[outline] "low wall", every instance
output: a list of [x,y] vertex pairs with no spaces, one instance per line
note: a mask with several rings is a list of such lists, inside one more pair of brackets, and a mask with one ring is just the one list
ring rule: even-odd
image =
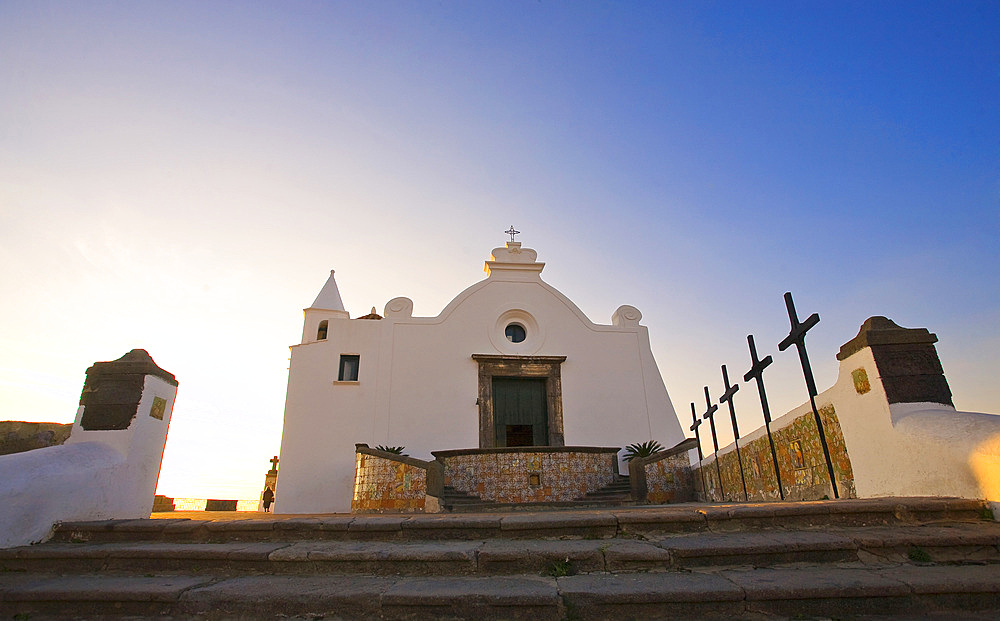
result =
[[351,505],[351,513],[414,512],[435,512],[439,510],[436,499],[441,494],[435,480],[440,480],[440,464],[435,463],[373,449],[364,444],[358,444],[356,448],[356,464],[354,490]]
[[476,495],[486,501],[502,503],[558,502],[574,500],[592,491],[598,490],[614,481],[617,470],[617,454],[620,448],[598,447],[520,447],[514,448],[475,449],[439,451],[431,453],[444,465],[444,484],[464,492]]
[[[828,470],[811,406],[806,404],[771,422],[771,428],[785,500],[814,500],[833,497]],[[761,428],[740,439],[740,452],[749,500],[779,500],[780,496],[774,464],[765,427]],[[701,498],[714,501],[741,501],[745,499],[735,445],[731,444],[718,452],[719,468],[715,465],[715,457],[709,455],[693,473],[697,486],[707,485],[707,495]],[[841,498],[856,498],[853,470],[834,405],[830,402],[818,406],[838,485],[838,492]],[[818,404],[824,402],[825,392],[817,398]],[[719,470],[722,476],[720,487]]]
[[645,458],[635,458],[629,462],[629,475],[633,498],[636,502],[656,504],[687,502],[695,500],[695,491],[690,463],[689,452],[696,448],[696,440],[692,438],[683,441],[674,447]]
[[0,421],[0,455],[11,454],[63,444],[69,437],[72,427],[71,423],[64,424],[45,422]]

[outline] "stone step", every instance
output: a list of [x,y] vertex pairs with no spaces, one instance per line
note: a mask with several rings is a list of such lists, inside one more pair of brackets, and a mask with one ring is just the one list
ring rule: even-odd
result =
[[654,537],[673,533],[733,531],[824,526],[864,526],[924,523],[945,520],[980,520],[989,513],[985,504],[978,500],[946,498],[883,498],[801,502],[721,504],[695,504],[528,512],[529,505],[519,505],[520,511],[458,514],[354,515],[290,516],[270,515],[266,518],[203,520],[182,518],[69,522],[58,525],[52,539],[65,542],[108,541],[300,541],[305,539],[367,541],[397,541],[435,539],[479,540],[509,538],[560,537],[590,538],[629,537]]
[[780,530],[672,535],[646,540],[621,538],[557,540],[494,539],[482,541],[452,540],[405,541],[333,541],[192,543],[136,541],[81,544],[55,542],[0,551],[0,570],[5,572],[114,571],[143,571],[235,574],[253,572],[280,574],[464,575],[544,574],[561,569],[576,572],[669,571],[711,566],[773,567],[795,563],[855,563],[872,564],[925,562],[942,563],[995,563],[1000,574],[1000,523],[986,521],[938,525]]
[[708,571],[599,574],[564,576],[519,575],[500,577],[273,576],[257,575],[231,577],[158,575],[63,575],[24,573],[6,575],[0,583],[0,611],[6,616],[60,618],[143,616],[173,616],[187,618],[273,618],[290,616],[352,620],[449,618],[458,620],[511,619],[539,620],[633,618],[651,619],[696,618],[753,619],[811,615],[840,619],[872,614],[880,617],[927,618],[931,612],[959,619],[962,611],[980,611],[966,618],[988,618],[1000,610],[1000,572],[992,565],[938,566],[906,566],[877,567],[806,567]]

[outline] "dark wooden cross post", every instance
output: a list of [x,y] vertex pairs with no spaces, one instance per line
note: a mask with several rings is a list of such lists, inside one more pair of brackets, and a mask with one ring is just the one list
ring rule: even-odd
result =
[[721,472],[721,468],[719,464],[718,445],[716,430],[714,423],[714,415],[718,409],[717,405],[712,404],[708,387],[704,386],[704,391],[706,399],[707,409],[701,418],[709,420],[713,440],[714,454],[719,480],[719,490],[723,500],[725,499],[725,495]]
[[838,487],[823,425],[816,406],[815,398],[818,394],[805,347],[805,340],[806,332],[818,323],[820,319],[817,313],[813,313],[803,322],[799,323],[794,306],[791,292],[785,292],[784,297],[791,326],[790,332],[778,345],[779,351],[783,351],[794,344],[797,348],[809,395],[810,402],[818,430],[819,439],[823,450],[830,480],[835,498],[839,498]]
[[699,472],[700,470],[703,486],[703,492],[706,500],[708,500],[708,492],[705,480],[704,468],[702,463],[704,459],[703,453],[700,442],[700,434],[698,429],[702,422],[697,416],[695,403],[691,401],[691,410],[693,423],[690,429],[695,433],[697,445],[699,461]]
[[772,357],[768,354],[763,360],[759,359],[755,346],[753,335],[747,336],[751,357],[752,365],[750,369],[744,376],[745,383],[755,378],[757,385],[774,467],[780,498],[784,499],[783,489],[780,474],[780,468],[773,439],[770,428],[771,419],[762,376],[763,370],[773,362]]
[[271,470],[276,471],[279,460],[278,456],[276,455],[271,459],[269,461],[272,466]]
[[720,403],[728,403],[735,438],[734,443],[738,460],[740,473],[746,502],[749,498],[745,478],[745,474],[740,451],[739,442],[740,436],[734,407],[733,398],[735,394],[739,389],[739,384],[730,386],[726,365],[722,365],[722,374],[724,379],[725,393],[719,398]]

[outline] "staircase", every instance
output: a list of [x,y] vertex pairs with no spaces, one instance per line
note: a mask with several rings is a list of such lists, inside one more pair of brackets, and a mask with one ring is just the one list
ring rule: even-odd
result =
[[707,618],[754,619],[875,616],[881,618],[991,619],[1000,616],[1000,528],[979,501],[933,498],[896,498],[784,503],[758,503],[473,514],[274,516],[235,514],[229,519],[148,519],[61,524],[49,543],[0,551],[0,617],[34,618],[153,617],[213,619],[288,617],[306,619],[515,619],[546,620]]
[[635,504],[632,496],[630,480],[628,476],[618,475],[616,473],[614,482],[596,491],[589,492],[577,500],[597,505],[624,505]]
[[464,508],[471,508],[479,511],[478,507],[490,504],[482,500],[479,496],[468,493],[447,485],[443,487],[443,492],[440,501],[443,508],[448,511],[460,511]]

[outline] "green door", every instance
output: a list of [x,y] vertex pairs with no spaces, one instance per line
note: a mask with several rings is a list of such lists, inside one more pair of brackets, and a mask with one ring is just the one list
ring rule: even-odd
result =
[[545,383],[545,379],[530,379],[499,377],[494,377],[492,382],[493,396],[493,409],[496,443],[496,447],[529,446],[548,446],[548,426]]

